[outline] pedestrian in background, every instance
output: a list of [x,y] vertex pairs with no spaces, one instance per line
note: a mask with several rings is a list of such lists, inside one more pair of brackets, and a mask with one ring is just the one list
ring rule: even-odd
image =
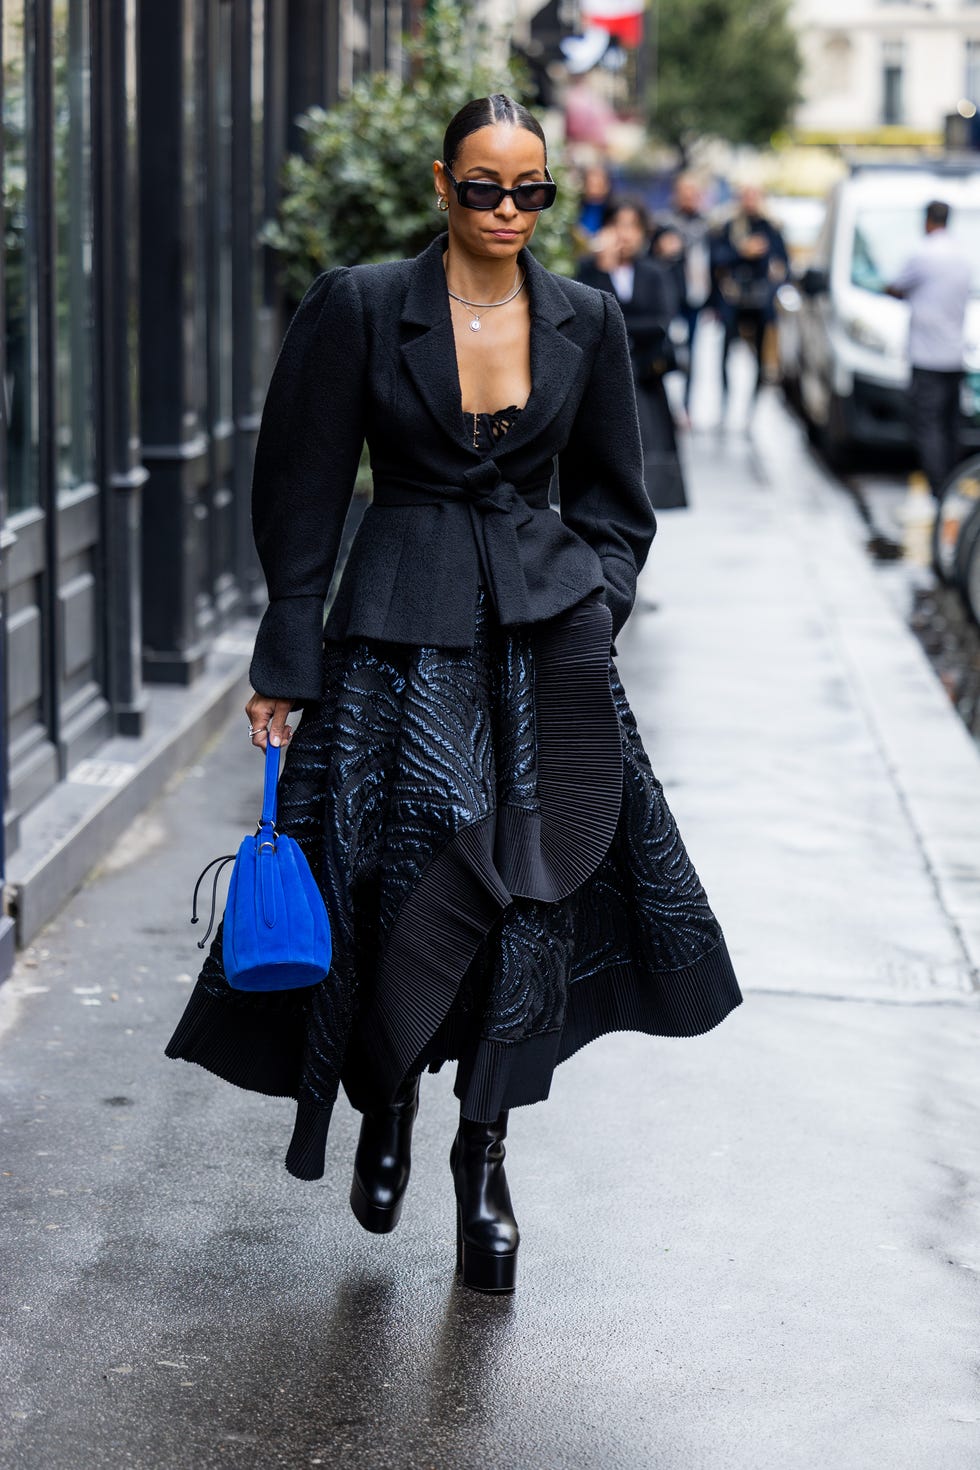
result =
[[888,294],[908,301],[910,309],[909,336],[909,357],[911,368],[911,425],[914,444],[933,495],[939,499],[960,457],[960,387],[963,369],[965,319],[973,278],[973,265],[963,248],[949,235],[950,206],[942,201],[931,201],[926,208],[923,242],[905,263],[895,280],[885,288]]
[[590,255],[578,265],[578,280],[616,295],[625,320],[632,363],[643,452],[645,486],[654,508],[662,509],[686,506],[687,502],[674,425],[664,381],[665,374],[676,366],[669,328],[681,305],[674,272],[649,255],[650,231],[648,216],[642,202],[625,199],[617,201],[608,211],[606,225],[594,239]]
[[680,301],[680,317],[686,329],[684,408],[689,423],[695,335],[700,313],[708,301],[711,291],[711,272],[708,218],[704,212],[701,186],[692,174],[679,174],[674,183],[671,206],[655,216],[652,237],[652,252],[655,258],[671,269]]
[[[167,1053],[196,1062],[239,1086],[298,1101],[286,1168],[299,1179],[319,1179],[338,1084],[363,1115],[349,1200],[359,1223],[378,1235],[396,1227],[408,1181],[421,1074],[455,1058],[459,1121],[451,1153],[458,1265],[464,1285],[487,1292],[513,1290],[519,1237],[504,1166],[509,1110],[547,1098],[555,1068],[593,1039],[617,1029],[689,1037],[711,1030],[742,1000],[724,939],[645,753],[612,657],[612,643],[628,616],[656,523],[646,492],[626,328],[614,297],[545,270],[526,247],[556,192],[540,123],[509,96],[472,100],[450,121],[430,185],[449,226],[413,259],[329,269],[314,280],[292,320],[267,393],[254,459],[253,528],[270,595],[250,664],[249,737],[258,749],[289,739],[279,795],[279,827],[298,840],[322,886],[334,936],[331,972],[311,990],[252,995],[230,989],[217,936]],[[323,612],[365,438],[375,483],[324,628]],[[550,1206],[584,1229],[580,1188],[543,1160],[537,1173],[555,1193]],[[301,705],[304,718],[290,739],[286,720]],[[560,515],[549,503],[557,463]]]
[[587,249],[591,241],[604,225],[612,196],[612,185],[608,170],[603,163],[593,163],[586,167],[583,174],[578,216],[575,228],[576,242],[580,250]]
[[788,252],[782,234],[766,213],[762,191],[754,185],[741,188],[736,212],[711,233],[712,299],[724,328],[721,369],[723,411],[728,402],[729,386],[728,360],[733,343],[740,338],[748,343],[755,360],[755,374],[752,397],[754,402],[761,387],[766,334],[775,318],[775,293],[788,274]]

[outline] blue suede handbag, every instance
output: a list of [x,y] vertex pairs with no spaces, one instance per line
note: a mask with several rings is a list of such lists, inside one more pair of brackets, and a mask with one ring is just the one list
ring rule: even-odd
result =
[[243,839],[237,853],[213,859],[199,876],[194,889],[191,923],[198,922],[197,895],[206,873],[216,864],[208,929],[197,947],[204,949],[214,924],[218,878],[225,863],[234,861],[224,912],[222,936],[223,968],[230,987],[246,991],[274,991],[316,985],[330,970],[332,948],[329,922],[324,900],[303,852],[295,840],[276,831],[277,789],[281,748],[268,743],[266,751],[263,805],[257,831]]

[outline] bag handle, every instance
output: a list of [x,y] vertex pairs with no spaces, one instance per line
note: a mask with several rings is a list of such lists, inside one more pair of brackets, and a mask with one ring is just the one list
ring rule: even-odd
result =
[[275,826],[277,811],[277,786],[280,762],[281,747],[274,746],[269,739],[266,749],[264,786],[262,810],[259,826]]

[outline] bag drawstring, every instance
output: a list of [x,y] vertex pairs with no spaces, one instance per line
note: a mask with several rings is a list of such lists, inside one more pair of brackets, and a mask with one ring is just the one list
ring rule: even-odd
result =
[[[277,798],[277,785],[281,752],[280,748],[270,743],[266,749],[262,811],[256,836],[266,827],[270,828],[273,839],[279,836],[275,829]],[[237,853],[216,858],[208,863],[199,876],[195,885],[193,894],[191,923],[198,923],[197,898],[202,880],[211,868],[217,865],[213,881],[211,900],[211,909],[207,929],[204,935],[197,943],[199,950],[204,948],[213,928],[217,903],[217,887],[221,871],[225,864],[235,860]],[[274,841],[269,845],[274,848]]]
[[197,906],[198,892],[202,881],[209,870],[218,864],[213,881],[211,900],[211,909],[207,929],[204,935],[197,943],[199,950],[204,948],[211,933],[215,918],[217,899],[217,887],[221,871],[224,865],[229,862],[234,861],[236,854],[230,854],[214,859],[208,863],[199,876],[195,885],[193,894],[191,923],[198,923]]

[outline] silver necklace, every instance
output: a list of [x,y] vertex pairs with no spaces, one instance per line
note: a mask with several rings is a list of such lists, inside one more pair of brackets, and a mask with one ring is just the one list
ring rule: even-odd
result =
[[[447,290],[450,297],[464,306],[470,313],[472,319],[468,324],[471,331],[477,332],[482,328],[481,315],[487,310],[506,305],[516,297],[524,287],[526,280],[526,273],[522,273],[521,280],[515,288],[507,297],[495,302],[485,303],[470,301],[453,292],[447,285]],[[479,312],[472,310],[479,307]]]

